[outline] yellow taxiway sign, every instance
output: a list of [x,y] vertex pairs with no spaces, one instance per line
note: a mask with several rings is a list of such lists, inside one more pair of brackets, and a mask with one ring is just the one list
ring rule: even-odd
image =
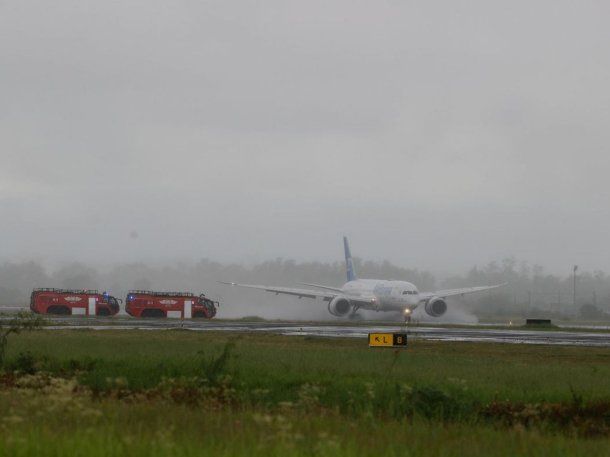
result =
[[403,347],[407,346],[407,333],[369,333],[369,347]]

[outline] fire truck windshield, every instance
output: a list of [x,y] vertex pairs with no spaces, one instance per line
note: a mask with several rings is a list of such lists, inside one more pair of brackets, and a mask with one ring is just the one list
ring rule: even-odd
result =
[[119,310],[119,306],[118,302],[116,298],[111,296],[105,296],[107,297],[107,301],[110,306],[111,307],[115,310],[117,311]]

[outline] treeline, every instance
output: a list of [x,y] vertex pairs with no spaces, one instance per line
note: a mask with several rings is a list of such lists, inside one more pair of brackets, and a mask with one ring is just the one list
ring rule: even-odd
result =
[[540,265],[531,266],[525,262],[519,262],[511,257],[498,262],[492,262],[484,267],[474,267],[467,274],[448,278],[442,282],[447,287],[459,287],[471,284],[494,284],[509,283],[504,287],[498,289],[488,296],[484,294],[469,298],[473,309],[479,315],[507,315],[530,316],[536,313],[551,317],[564,317],[577,316],[589,319],[598,319],[606,317],[606,313],[610,312],[610,277],[601,271],[577,271],[575,283],[573,274],[559,276],[546,273]]
[[[272,309],[272,314],[286,317],[300,311],[299,317],[319,318],[327,315],[324,307],[305,305],[297,299],[286,297],[281,301],[270,299],[269,295],[220,285],[217,281],[233,281],[246,283],[297,287],[302,282],[338,286],[345,282],[345,263],[299,262],[283,259],[270,260],[251,266],[224,264],[205,259],[195,263],[177,263],[169,265],[150,265],[142,263],[122,264],[105,269],[99,269],[80,263],[71,263],[50,271],[36,262],[8,263],[0,264],[0,306],[27,306],[31,290],[36,287],[51,287],[75,289],[95,289],[107,291],[122,299],[130,289],[186,290],[221,299],[226,308],[224,315],[263,314]],[[361,277],[405,280],[415,283],[421,291],[481,285],[508,283],[506,287],[493,291],[459,299],[465,307],[479,315],[531,315],[537,311],[546,315],[579,316],[593,319],[603,317],[603,313],[610,311],[610,277],[601,271],[577,273],[576,290],[576,305],[574,305],[573,279],[570,273],[562,277],[545,273],[542,267],[521,262],[510,258],[481,267],[474,267],[464,274],[438,280],[430,272],[400,267],[386,261],[378,262],[355,259],[356,270]],[[284,310],[278,315],[278,307]]]

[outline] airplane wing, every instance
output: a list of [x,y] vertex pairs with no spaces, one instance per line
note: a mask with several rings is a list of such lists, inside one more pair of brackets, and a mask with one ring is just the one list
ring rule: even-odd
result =
[[272,287],[260,285],[241,284],[237,283],[219,281],[220,283],[233,286],[247,288],[262,290],[277,294],[283,294],[296,296],[300,298],[309,298],[314,299],[318,298],[326,301],[330,301],[337,296],[342,294],[338,292],[328,291],[319,291],[308,289],[304,289],[280,287]]
[[452,289],[444,290],[433,292],[428,292],[420,293],[420,297],[422,300],[426,300],[432,297],[436,297],[445,298],[453,296],[462,295],[489,290],[495,289],[503,286],[507,284],[507,283],[497,285],[489,286],[473,287]]
[[316,284],[310,283],[299,283],[302,285],[313,287],[330,291],[334,292],[343,293],[343,290],[339,288]]
[[277,295],[282,294],[296,296],[300,298],[323,299],[321,300],[331,302],[336,296],[342,296],[346,298],[351,302],[359,306],[370,306],[373,304],[377,303],[377,299],[374,295],[358,294],[349,294],[343,293],[340,289],[321,291],[306,289],[279,287],[274,287],[259,285],[253,285],[219,281],[219,283],[238,287],[256,289],[274,293]]

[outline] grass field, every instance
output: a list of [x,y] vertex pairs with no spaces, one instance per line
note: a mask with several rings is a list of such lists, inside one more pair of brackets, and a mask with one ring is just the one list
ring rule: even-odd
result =
[[412,341],[408,349],[399,351],[367,348],[364,340],[291,337],[268,334],[231,334],[181,331],[41,331],[12,336],[0,381],[0,455],[418,455],[603,455],[610,447],[610,349]]

